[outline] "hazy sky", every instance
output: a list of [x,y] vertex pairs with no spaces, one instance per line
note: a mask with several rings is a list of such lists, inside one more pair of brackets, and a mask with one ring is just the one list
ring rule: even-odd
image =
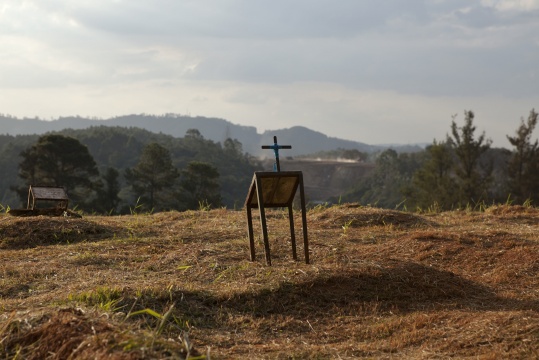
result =
[[174,113],[223,118],[237,124],[256,126],[259,131],[302,125],[331,136],[374,144],[427,142],[444,139],[454,114],[457,124],[463,124],[463,110],[473,110],[476,115],[477,134],[484,130],[495,146],[509,147],[505,135],[514,135],[522,117],[526,118],[532,108],[539,109],[539,0],[140,0],[0,0],[0,113],[18,116],[54,118],[72,115],[106,117],[138,113],[157,114]]

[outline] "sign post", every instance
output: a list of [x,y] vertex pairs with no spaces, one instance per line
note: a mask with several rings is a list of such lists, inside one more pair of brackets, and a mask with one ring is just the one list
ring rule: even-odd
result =
[[271,259],[265,211],[266,208],[288,207],[293,260],[297,260],[296,244],[293,214],[293,200],[299,187],[300,193],[304,244],[305,262],[309,264],[309,252],[304,188],[303,175],[301,171],[287,171],[281,172],[278,155],[278,149],[290,149],[292,146],[281,146],[277,144],[277,138],[274,136],[274,145],[270,146],[262,146],[263,149],[273,149],[276,157],[275,172],[255,172],[245,203],[247,216],[251,261],[255,261],[255,248],[252,215],[252,208],[258,208],[260,213],[260,219],[264,244],[266,263],[271,266]]

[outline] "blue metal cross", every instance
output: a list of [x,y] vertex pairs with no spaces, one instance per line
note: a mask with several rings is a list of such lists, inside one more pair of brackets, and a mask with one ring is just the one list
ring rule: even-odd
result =
[[279,149],[289,149],[293,148],[289,145],[278,145],[276,136],[274,136],[274,144],[272,145],[265,145],[260,148],[265,149],[273,149],[274,151],[276,162],[275,160],[274,167],[274,171],[280,172],[279,151]]

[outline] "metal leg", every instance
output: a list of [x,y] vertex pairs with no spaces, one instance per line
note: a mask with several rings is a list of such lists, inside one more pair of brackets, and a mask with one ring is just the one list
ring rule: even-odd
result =
[[305,196],[303,180],[303,177],[301,173],[300,175],[300,183],[299,181],[301,203],[302,219],[303,230],[304,244],[305,260],[306,264],[309,264],[309,247],[308,243],[307,222],[306,213]]
[[294,225],[293,212],[292,205],[288,205],[289,214],[290,228],[291,236],[291,240],[293,259],[297,260],[296,244],[295,233]]
[[247,215],[248,227],[248,235],[249,239],[250,251],[251,261],[255,261],[255,250],[254,235],[253,230],[252,215],[252,211],[250,206],[246,206]]
[[271,266],[271,260],[269,242],[267,228],[265,213],[263,197],[260,178],[257,175],[256,180],[256,184],[258,201],[258,205],[260,213],[260,218],[263,236],[264,241],[265,253],[266,263]]

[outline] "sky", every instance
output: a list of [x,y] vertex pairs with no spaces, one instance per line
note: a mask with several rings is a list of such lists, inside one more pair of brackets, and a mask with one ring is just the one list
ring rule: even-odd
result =
[[464,125],[464,111],[474,111],[477,136],[484,132],[496,147],[509,147],[506,135],[514,136],[522,118],[526,119],[532,109],[539,110],[539,0],[165,0],[0,0],[0,113],[20,117],[40,117],[48,120],[75,115],[102,118],[141,113],[160,115],[168,113],[222,118],[236,124],[256,127],[259,132],[301,125],[333,137],[373,144],[413,144],[445,139],[454,120],[458,126]]

